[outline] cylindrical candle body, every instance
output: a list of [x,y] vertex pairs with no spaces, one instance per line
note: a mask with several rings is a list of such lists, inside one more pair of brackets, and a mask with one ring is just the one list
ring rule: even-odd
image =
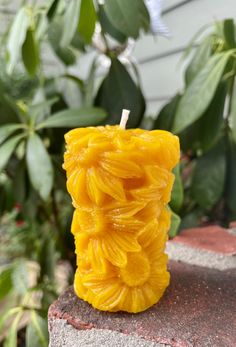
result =
[[167,270],[167,256],[164,252],[170,221],[170,213],[167,206],[169,201],[174,178],[172,170],[179,160],[179,141],[177,137],[168,132],[159,130],[151,131],[138,129],[124,130],[117,126],[106,126],[104,127],[92,127],[75,129],[67,133],[65,137],[67,145],[64,160],[64,168],[67,173],[67,188],[71,196],[75,209],[72,224],[72,232],[75,238],[77,261],[77,270],[75,275],[74,286],[77,295],[100,310],[138,312],[142,311],[156,303],[160,299],[169,283],[169,274]]

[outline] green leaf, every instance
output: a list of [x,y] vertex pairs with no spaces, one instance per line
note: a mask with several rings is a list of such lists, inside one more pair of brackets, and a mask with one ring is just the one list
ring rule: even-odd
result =
[[140,24],[140,28],[142,28],[146,33],[149,32],[150,28],[150,17],[149,12],[145,4],[145,1],[141,0],[136,2],[139,10],[139,17],[138,17]]
[[44,238],[42,241],[41,249],[40,249],[38,262],[39,262],[41,271],[40,273],[42,279],[45,275],[46,275],[51,282],[55,281],[54,280],[56,264],[57,256],[55,246],[55,239],[53,239],[52,235],[48,235],[50,236]]
[[76,58],[73,52],[70,48],[61,48],[61,47],[57,49],[56,48],[55,52],[62,62],[67,66],[69,66],[75,64],[76,60]]
[[107,16],[109,20],[115,28],[123,33],[124,35],[132,37],[136,39],[139,35],[140,29],[149,30],[149,14],[143,0],[130,1],[124,0],[110,0],[105,2],[104,8]]
[[66,74],[61,77],[67,78],[71,80],[76,83],[81,91],[82,93],[84,90],[84,81],[80,78],[76,76],[70,74]]
[[24,216],[26,216],[27,219],[33,222],[37,219],[37,217],[38,209],[41,203],[40,198],[32,186],[28,187],[27,186],[28,193],[27,200],[25,200],[23,205],[22,208],[22,212]]
[[172,210],[171,213],[171,224],[169,232],[169,235],[172,239],[172,237],[176,236],[176,235],[178,232],[181,221],[180,217],[175,213]]
[[226,191],[225,193],[226,203],[229,210],[230,214],[229,216],[231,220],[235,220],[236,218],[236,143],[232,141],[229,141],[227,157],[227,165],[226,186]]
[[62,34],[61,42],[60,43],[62,47],[65,47],[69,45],[76,31],[78,25],[80,12],[80,0],[70,0],[69,4],[67,6],[64,16],[64,26]]
[[112,38],[116,39],[119,43],[124,43],[127,39],[127,35],[125,35],[119,30],[112,25],[104,9],[104,5],[99,5],[99,11],[98,13],[99,19],[103,32],[109,34]]
[[173,126],[173,130],[175,133],[179,133],[196,120],[200,118],[206,110],[210,103],[214,95],[218,85],[220,81],[229,58],[232,53],[227,51],[227,53],[223,52],[224,53],[218,53],[211,57],[206,65],[202,69],[192,82],[187,88],[179,103]]
[[22,125],[20,124],[5,124],[7,125],[0,126],[0,144],[4,142],[9,136],[17,130],[22,128]]
[[181,230],[189,228],[192,228],[197,226],[201,224],[201,220],[204,215],[203,211],[197,208],[189,212],[181,219],[181,223],[179,229]]
[[28,112],[31,118],[36,119],[40,118],[41,119],[45,117],[45,114],[49,113],[50,109],[51,106],[56,103],[59,99],[58,97],[54,97],[48,100],[45,99],[44,101],[33,104],[30,105],[29,108]]
[[17,333],[18,325],[23,314],[23,312],[18,312],[14,320],[10,326],[10,329],[9,327],[8,332],[5,340],[4,341],[3,347],[17,347]]
[[22,7],[17,14],[12,25],[8,38],[7,45],[7,51],[8,57],[7,70],[9,74],[11,74],[20,56],[21,48],[25,40],[27,30],[30,24],[30,20],[29,11],[26,7]]
[[83,90],[84,104],[87,107],[91,107],[89,106],[93,105],[94,93],[94,86],[96,78],[96,57],[91,65],[91,66],[88,77],[84,86]]
[[48,18],[46,17],[44,12],[42,12],[38,14],[35,25],[35,38],[38,43],[40,43],[40,41],[44,39],[47,34],[48,29],[49,25]]
[[13,137],[8,140],[3,144],[0,147],[0,172],[4,169],[8,162],[15,148],[20,141],[25,136],[21,134],[22,135],[17,135]]
[[29,138],[27,144],[26,155],[26,159],[30,180],[33,186],[43,200],[47,200],[51,191],[53,184],[53,169],[50,157],[42,141],[39,136],[34,132]]
[[74,127],[82,127],[101,124],[106,118],[106,113],[101,109],[93,107],[88,108],[70,109],[62,111],[57,113],[46,119],[43,123],[39,124],[38,128],[49,128],[56,127],[54,128],[65,127],[71,128]]
[[[66,79],[61,79],[61,89],[62,97],[66,104],[68,109],[76,109],[82,107],[82,98],[83,92],[80,88],[78,83],[77,83],[75,79],[69,78],[64,78]],[[66,107],[64,107],[59,108],[62,109]]]
[[211,54],[211,44],[212,38],[213,37],[209,36],[204,40],[203,40],[201,44],[197,47],[194,55],[186,70],[185,75],[186,85],[190,84],[204,66],[205,66],[209,59]]
[[0,122],[0,126],[4,125],[18,122],[19,118],[18,119],[18,114],[16,108],[16,106],[9,96],[4,95],[4,91],[2,89],[0,84],[0,115],[1,113]]
[[227,92],[227,83],[220,83],[217,89],[214,97],[210,105],[204,114],[199,120],[198,124],[199,128],[199,140],[201,148],[204,152],[208,151],[212,147],[214,146],[221,136],[223,130],[224,124],[224,109]]
[[221,50],[222,50],[224,44],[223,39],[224,41],[224,25],[223,21],[218,21],[217,19],[214,23],[215,35],[216,39],[220,39],[220,43],[216,42],[216,45],[221,46],[220,49]]
[[235,79],[234,83],[232,95],[231,100],[231,109],[229,117],[230,124],[232,132],[233,139],[236,144],[236,81]]
[[22,204],[23,204],[26,196],[26,192],[28,189],[26,182],[26,178],[25,161],[23,160],[22,159],[16,167],[16,172],[13,178],[13,191],[14,201],[19,203]]
[[12,281],[12,277],[13,267],[8,267],[7,269],[3,270],[0,274],[0,300],[2,300],[5,296],[9,294],[13,287]]
[[181,178],[180,173],[180,166],[179,164],[173,169],[173,173],[175,174],[175,180],[172,191],[171,195],[171,199],[170,206],[173,211],[178,212],[182,206],[184,197],[183,192],[183,187]]
[[39,50],[38,43],[36,40],[35,36],[35,32],[32,28],[28,28],[23,46],[22,47],[22,57],[24,65],[29,75],[33,76],[36,74],[39,64],[40,60],[39,55]]
[[79,30],[77,30],[74,35],[71,42],[70,46],[71,46],[77,50],[81,52],[86,53],[85,44],[86,44],[85,40],[78,31]]
[[90,43],[93,35],[96,23],[97,17],[93,2],[93,0],[81,0],[80,13],[78,28],[78,31],[88,45]]
[[154,129],[162,129],[170,131],[172,130],[172,126],[176,112],[176,111],[179,101],[181,97],[178,93],[177,95],[172,98],[161,110],[154,123]]
[[223,144],[220,142],[210,151],[198,159],[193,175],[191,190],[191,193],[193,197],[199,205],[199,206],[205,210],[209,210],[218,202],[222,195],[224,189],[226,169],[225,150]]
[[225,19],[223,23],[223,28],[225,40],[229,49],[235,48],[236,47],[235,34],[235,27],[234,20],[232,19]]
[[181,147],[184,152],[191,150],[195,152],[199,150],[204,153],[206,152],[215,145],[221,136],[223,131],[224,123],[223,115],[226,95],[227,91],[227,84],[222,82],[221,81],[209,106],[202,116],[196,121],[190,125],[179,134],[180,139]]
[[107,110],[109,116],[107,120],[107,124],[119,124],[121,116],[122,109],[128,109],[131,111],[130,116],[128,122],[128,127],[133,128],[138,127],[142,119],[145,109],[145,102],[141,91],[136,85],[129,74],[125,67],[121,64],[119,60],[113,58],[108,74],[105,78],[100,87],[98,93],[96,97],[95,104]]
[[183,61],[188,57],[191,52],[193,48],[196,43],[197,39],[199,39],[199,38],[208,28],[212,26],[212,24],[207,24],[203,26],[194,34],[194,35],[191,39],[189,43],[185,49],[180,61],[182,62]]
[[13,281],[14,290],[18,293],[22,295],[26,294],[26,293],[28,289],[28,270],[26,262],[22,260],[23,261],[19,260],[15,265],[13,269],[12,276],[12,283]]
[[63,27],[61,22],[61,18],[59,18],[58,21],[53,21],[53,22],[50,26],[48,31],[48,35],[49,41],[54,51],[60,60],[67,66],[72,65],[76,62],[76,58],[72,50],[68,47],[62,47],[60,46],[60,42],[62,35],[63,31]]
[[47,16],[49,20],[52,20],[55,14],[56,14],[57,8],[59,4],[60,0],[52,0],[49,7],[47,12]]
[[200,131],[199,126],[199,122],[201,119],[196,121],[190,125],[179,134],[178,134],[180,141],[180,145],[183,152],[185,153],[189,151],[196,153],[197,149],[198,151],[201,146],[200,145],[199,136],[200,138],[199,131]]
[[26,347],[47,347],[48,345],[48,338],[49,340],[48,333],[47,320],[40,317],[33,309],[31,312],[31,318],[30,322],[27,327],[26,332]]
[[4,327],[4,326],[7,321],[11,316],[16,314],[20,312],[21,310],[22,312],[22,308],[20,307],[16,307],[9,309],[4,312],[5,313],[1,312],[0,319],[0,333],[1,335]]

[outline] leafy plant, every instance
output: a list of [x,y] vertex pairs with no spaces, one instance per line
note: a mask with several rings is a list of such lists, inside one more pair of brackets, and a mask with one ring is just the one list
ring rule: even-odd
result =
[[190,47],[187,53],[192,56],[185,72],[185,88],[182,95],[177,95],[162,109],[155,122],[154,127],[173,131],[180,136],[181,146],[183,153],[181,168],[185,194],[185,200],[178,204],[179,194],[174,194],[173,209],[183,217],[182,226],[191,226],[207,221],[226,223],[236,217],[236,178],[235,173],[236,123],[236,86],[235,82],[236,72],[236,47],[235,24],[231,18],[215,24],[212,31],[201,39],[196,49]]
[[47,313],[48,305],[57,297],[58,293],[55,277],[55,270],[56,264],[59,254],[55,249],[56,240],[49,226],[45,224],[41,226],[37,224],[21,220],[21,210],[19,206],[16,206],[11,213],[5,213],[2,218],[0,233],[0,252],[1,256],[0,291],[0,300],[3,300],[1,310],[0,329],[1,333],[6,331],[5,335],[4,346],[17,346],[17,333],[22,319],[28,321],[28,325],[25,332],[26,336],[27,346],[32,346],[33,340],[36,346],[47,346],[48,341],[47,324]]
[[[72,211],[70,201],[66,193],[64,172],[61,167],[64,149],[64,134],[73,127],[118,123],[122,108],[130,108],[131,116],[127,127],[136,127],[140,125],[145,111],[145,103],[135,65],[126,53],[130,45],[130,38],[138,39],[140,33],[149,31],[149,14],[143,0],[134,1],[110,0],[103,5],[94,0],[50,0],[38,6],[37,2],[24,1],[1,39],[0,90],[0,254],[0,300],[3,300],[0,324],[0,334],[5,331],[4,347],[15,347],[17,343],[17,332],[23,317],[28,316],[25,334],[26,346],[47,346],[46,318],[48,306],[58,294],[58,282],[55,274],[58,267],[58,261],[69,261],[74,265],[73,241],[69,231]],[[37,268],[37,275],[32,284],[29,266],[33,263]],[[52,58],[54,72],[50,73],[46,63],[48,55]]]

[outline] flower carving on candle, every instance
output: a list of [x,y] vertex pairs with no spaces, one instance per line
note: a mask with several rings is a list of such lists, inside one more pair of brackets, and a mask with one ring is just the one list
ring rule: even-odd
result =
[[100,310],[137,312],[142,311],[151,306],[160,299],[169,283],[169,274],[167,270],[167,257],[164,252],[170,220],[170,214],[167,207],[170,197],[174,176],[171,171],[179,159],[179,142],[177,137],[165,131],[148,131],[139,129],[125,130],[117,126],[106,126],[75,129],[65,135],[67,145],[64,163],[64,168],[67,173],[67,188],[72,197],[73,204],[75,208],[72,224],[72,232],[75,238],[77,261],[77,268],[74,284],[76,294]]

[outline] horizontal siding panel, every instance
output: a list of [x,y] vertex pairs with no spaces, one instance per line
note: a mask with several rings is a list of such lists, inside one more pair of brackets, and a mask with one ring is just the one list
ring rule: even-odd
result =
[[160,111],[163,107],[168,101],[169,100],[156,101],[152,101],[146,100],[146,115],[149,116],[150,116],[155,119],[159,113]]
[[183,88],[183,77],[184,64],[178,64],[180,60],[181,54],[176,54],[178,55],[168,57],[157,62],[152,62],[148,64],[142,65],[139,67],[140,71],[143,88],[145,95],[148,99],[163,98],[167,98],[172,96],[178,91]]
[[137,42],[134,53],[137,58],[141,60],[151,56],[170,51],[187,45],[196,32],[205,24],[213,23],[215,19],[222,19],[235,16],[236,10],[236,0],[194,0],[196,1],[191,1],[185,5],[180,7],[175,10],[168,13],[162,18],[172,34],[170,38],[159,37],[153,38],[151,35],[145,36]]
[[181,4],[183,0],[162,0],[163,4],[163,10],[170,9],[168,8],[173,7],[180,4],[180,2]]

